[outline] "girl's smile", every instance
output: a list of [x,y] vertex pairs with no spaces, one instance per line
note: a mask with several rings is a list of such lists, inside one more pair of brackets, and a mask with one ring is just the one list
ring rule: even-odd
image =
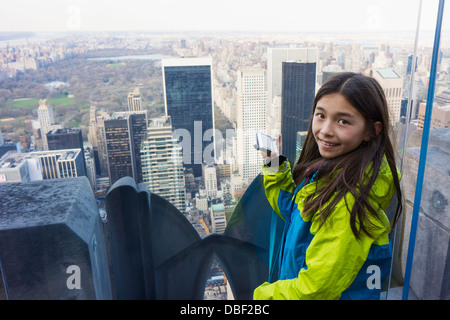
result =
[[340,144],[332,143],[327,141],[321,140],[323,139],[318,138],[318,140],[321,144],[322,142],[323,147],[326,148],[332,148],[339,145]]

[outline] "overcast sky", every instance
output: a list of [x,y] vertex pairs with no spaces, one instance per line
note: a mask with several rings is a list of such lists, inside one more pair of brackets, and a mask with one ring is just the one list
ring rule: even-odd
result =
[[[415,31],[420,0],[269,0],[123,0],[9,0],[3,3],[0,12],[0,31],[142,31],[288,31],[302,32],[345,31]],[[421,30],[434,30],[438,0],[423,0]],[[444,23],[444,29],[450,29],[450,9],[448,3]]]

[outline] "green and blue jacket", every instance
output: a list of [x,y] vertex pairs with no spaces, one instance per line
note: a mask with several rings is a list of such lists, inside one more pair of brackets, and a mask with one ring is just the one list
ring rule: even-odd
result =
[[371,222],[378,227],[372,231],[373,239],[362,231],[358,240],[350,229],[350,213],[348,208],[352,208],[355,200],[350,193],[339,201],[323,225],[318,213],[306,217],[302,215],[304,199],[325,181],[319,178],[315,180],[317,172],[308,181],[304,181],[296,188],[294,184],[289,163],[286,159],[278,168],[263,166],[264,184],[266,196],[274,211],[285,221],[285,225],[278,254],[278,280],[272,283],[266,282],[254,290],[254,299],[380,299],[380,285],[389,272],[392,253],[389,236],[390,224],[385,212],[388,207],[395,192],[391,171],[385,158],[369,196],[369,200],[374,208],[379,208],[379,220],[371,217]]

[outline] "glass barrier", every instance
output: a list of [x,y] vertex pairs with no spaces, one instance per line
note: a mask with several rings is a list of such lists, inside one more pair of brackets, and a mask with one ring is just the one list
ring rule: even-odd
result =
[[[383,299],[449,299],[448,255],[449,241],[448,176],[450,172],[444,160],[448,159],[449,135],[448,107],[450,102],[449,59],[448,23],[442,15],[444,8],[443,1],[428,1],[424,4],[420,1],[403,5],[416,8],[415,16],[407,15],[408,22],[414,21],[416,31],[401,48],[407,52],[408,56],[403,75],[403,92],[402,107],[400,119],[392,124],[399,157],[398,164],[402,174],[402,187],[404,202],[404,212],[391,236],[393,244],[393,254],[391,275],[387,282],[383,284]],[[440,19],[447,29],[440,30]],[[386,91],[388,101],[391,92]]]
[[[403,154],[403,188],[405,204],[405,210],[402,223],[397,230],[391,287],[389,293],[390,299],[426,299],[430,300],[449,299],[449,225],[448,193],[450,169],[448,165],[450,124],[448,120],[449,108],[448,94],[450,89],[448,55],[449,51],[448,30],[442,29],[447,24],[445,14],[444,1],[428,2],[422,9],[436,12],[434,24],[434,39],[432,49],[429,53],[430,60],[422,67],[430,72],[417,71],[413,87],[420,80],[427,79],[426,96],[410,98],[419,100],[416,106],[417,124],[409,127],[409,133],[404,137],[407,141]],[[420,30],[432,29],[425,21]],[[419,47],[424,41],[419,37]]]

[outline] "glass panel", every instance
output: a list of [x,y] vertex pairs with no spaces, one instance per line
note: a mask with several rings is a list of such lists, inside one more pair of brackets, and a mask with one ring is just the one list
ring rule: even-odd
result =
[[[404,155],[403,183],[405,202],[405,214],[401,234],[402,244],[398,241],[396,260],[394,264],[392,285],[400,284],[398,288],[390,290],[391,298],[398,298],[402,288],[402,299],[449,299],[449,232],[450,220],[448,203],[450,182],[450,168],[448,164],[450,133],[449,67],[448,14],[442,22],[442,35],[440,26],[444,7],[442,2],[428,2],[422,11],[433,10],[436,17],[434,21],[425,21],[420,30],[436,29],[433,43],[426,43],[419,52],[418,57],[422,57],[422,63],[418,62],[418,79],[427,79],[427,97],[417,97],[417,122],[410,133]],[[400,270],[402,270],[404,282],[403,284],[397,282],[400,278]],[[426,41],[419,39],[420,45]]]

